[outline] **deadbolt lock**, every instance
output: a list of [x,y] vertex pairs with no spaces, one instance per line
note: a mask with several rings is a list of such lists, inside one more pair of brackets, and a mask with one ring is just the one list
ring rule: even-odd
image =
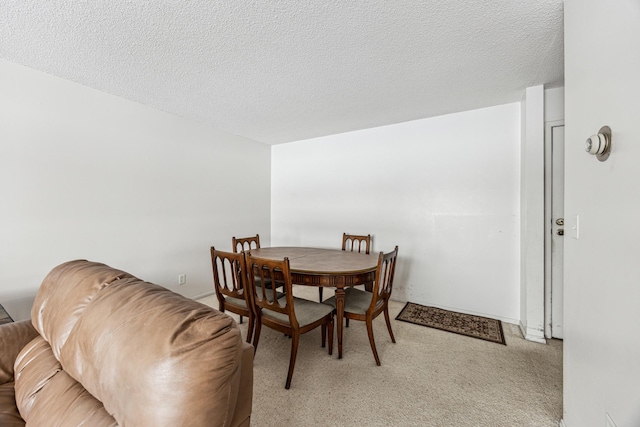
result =
[[563,236],[564,234],[564,229],[558,229],[556,233],[558,234],[556,235]]
[[559,218],[556,220],[556,224],[560,226],[564,225],[564,218]]

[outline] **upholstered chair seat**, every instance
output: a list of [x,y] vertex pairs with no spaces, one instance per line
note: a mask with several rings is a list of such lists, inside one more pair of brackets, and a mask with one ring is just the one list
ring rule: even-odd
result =
[[[333,311],[333,307],[326,304],[319,304],[305,299],[294,297],[294,309],[297,320],[300,327],[306,326],[316,321],[320,318],[327,316]],[[289,315],[285,313],[281,313],[269,310],[265,310],[262,314],[263,317],[269,317],[280,321],[289,323]]]

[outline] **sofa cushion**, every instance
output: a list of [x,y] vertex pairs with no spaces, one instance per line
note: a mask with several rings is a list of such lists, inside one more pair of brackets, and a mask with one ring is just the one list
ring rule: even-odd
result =
[[0,326],[0,385],[9,382],[13,382],[14,378],[14,366],[16,358],[23,348],[27,344],[39,334],[33,327],[29,319],[21,321],[4,324]]
[[23,348],[16,359],[15,364],[15,379],[16,399],[17,405],[23,418],[28,420],[32,409],[38,398],[39,393],[43,390],[49,381],[63,369],[48,344],[42,336],[38,336]]
[[15,388],[15,400],[22,417],[29,425],[42,426],[48,425],[73,426],[85,425],[99,427],[112,427],[117,426],[116,421],[104,409],[102,403],[86,391],[83,386],[63,371],[61,365],[55,357],[50,346],[42,337],[39,336],[24,348],[16,360],[15,375],[16,379]]
[[0,426],[7,427],[25,427],[25,422],[21,417],[15,403],[14,382],[7,382],[9,383],[0,384]]
[[78,319],[81,315],[86,306],[99,291],[114,281],[124,278],[134,278],[134,276],[101,263],[91,262],[84,260],[75,260],[57,266],[45,277],[39,289],[32,307],[31,315],[33,326],[50,344],[55,355],[59,358],[60,350]]
[[102,403],[95,398],[79,383],[62,370],[61,365],[55,357],[50,346],[41,336],[27,345],[16,361],[16,400],[21,415],[29,425],[41,426],[50,425],[69,426],[116,427],[117,423],[104,409]]
[[156,285],[129,278],[124,278],[111,283],[92,298],[70,333],[60,353],[60,361],[65,372],[82,384],[89,392],[99,400],[120,425],[145,426],[216,425],[230,425],[237,402],[243,342],[239,329],[231,317]]

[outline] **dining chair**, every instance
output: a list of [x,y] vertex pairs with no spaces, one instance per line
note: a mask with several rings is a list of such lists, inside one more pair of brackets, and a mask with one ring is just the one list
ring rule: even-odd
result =
[[259,234],[256,234],[256,236],[240,238],[232,237],[232,244],[233,252],[239,253],[244,251],[248,251],[251,249],[260,249],[260,241]]
[[[342,250],[369,254],[371,245],[371,235],[352,235],[343,233],[342,242]],[[319,295],[319,302],[323,302],[323,287],[318,287]],[[371,284],[367,284],[368,288],[366,287],[367,290],[371,291]]]
[[241,324],[244,315],[249,318],[246,341],[251,344],[255,321],[255,315],[253,312],[252,292],[247,291],[247,275],[246,262],[244,253],[235,253],[220,251],[211,246],[210,250],[211,254],[215,292],[219,303],[219,310],[222,312],[229,311],[239,315]]
[[[259,234],[255,236],[240,238],[232,237],[232,245],[233,251],[238,253],[248,251],[252,249],[261,249]],[[273,281],[269,278],[266,283],[267,287],[271,289]],[[284,286],[279,282],[275,284],[277,288],[281,288]]]
[[[377,351],[374,338],[372,322],[380,313],[384,313],[387,328],[393,343],[396,342],[392,331],[388,308],[388,304],[392,290],[396,262],[398,250],[398,245],[394,250],[386,254],[381,252],[379,255],[375,279],[372,292],[364,291],[350,287],[345,290],[344,315],[347,320],[352,319],[366,322],[367,331],[370,344],[377,365],[380,366],[380,360]],[[335,295],[324,302],[336,307]]]
[[356,252],[369,254],[371,245],[371,235],[352,235],[343,233],[342,244],[342,250],[356,251]]
[[[247,254],[247,264],[250,272],[249,276],[256,316],[255,330],[253,344],[256,351],[258,346],[262,324],[291,337],[291,352],[288,373],[284,389],[289,389],[295,365],[300,335],[321,326],[321,346],[325,347],[328,328],[328,353],[332,356],[333,346],[334,311],[332,306],[294,297],[292,291],[292,281],[290,272],[289,259],[285,258],[281,261],[255,257]],[[277,299],[276,289],[265,287],[266,279],[282,281],[285,289],[284,296]]]

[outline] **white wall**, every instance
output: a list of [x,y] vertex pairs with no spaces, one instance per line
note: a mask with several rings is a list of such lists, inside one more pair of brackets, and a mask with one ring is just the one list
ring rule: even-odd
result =
[[521,264],[520,280],[521,296],[520,307],[521,311],[520,326],[525,337],[530,340],[544,342],[544,190],[544,86],[534,86],[526,89],[525,96],[522,107],[521,176],[520,184],[521,234],[520,246]]
[[560,121],[564,120],[565,116],[564,93],[564,87],[557,87],[559,88],[545,89],[544,92],[544,123]]
[[[565,5],[565,88],[566,122],[565,217],[567,234],[575,224],[574,215],[579,214],[579,239],[565,238],[564,377],[564,421],[567,427],[605,427],[605,412],[609,413],[618,427],[636,427],[640,425],[640,283],[640,223],[637,216],[640,211],[640,113],[638,101],[640,97],[640,3],[636,0],[605,2],[594,0],[566,0]],[[584,152],[584,140],[604,125],[610,126],[613,133],[613,150],[607,162],[600,162]]]
[[342,232],[373,235],[373,251],[390,251],[397,243],[400,257],[394,287],[394,299],[405,300],[489,316],[515,323],[519,320],[519,208],[520,104],[515,103],[495,107],[274,146],[272,150],[272,245],[297,245],[340,248]]
[[[209,253],[210,244],[230,251],[232,235],[259,234],[268,243],[270,228],[270,147],[201,125],[52,76],[4,61],[0,62],[0,301],[16,319],[27,318],[31,301],[45,274],[55,265],[72,259],[83,258],[106,263],[189,296],[196,296],[213,291]],[[180,273],[187,273],[187,285],[177,287],[177,279]]]

